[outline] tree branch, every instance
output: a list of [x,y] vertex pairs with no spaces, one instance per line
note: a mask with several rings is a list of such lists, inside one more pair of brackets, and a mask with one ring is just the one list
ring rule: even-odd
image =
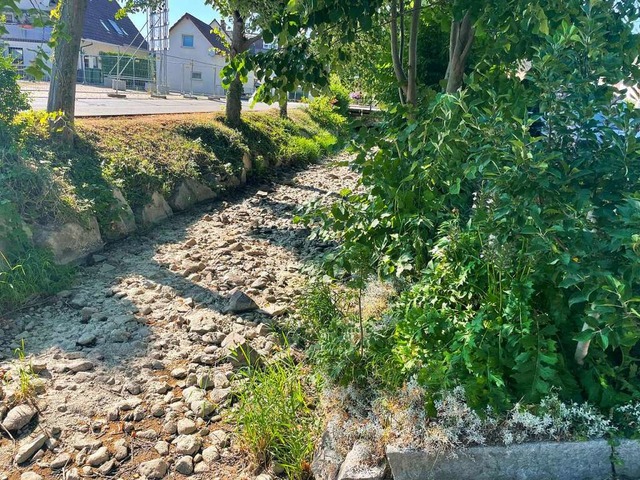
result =
[[403,94],[406,95],[407,83],[407,78],[403,69],[399,54],[398,37],[398,21],[397,0],[391,0],[391,20],[390,24],[391,34],[391,52],[395,76],[399,84]]

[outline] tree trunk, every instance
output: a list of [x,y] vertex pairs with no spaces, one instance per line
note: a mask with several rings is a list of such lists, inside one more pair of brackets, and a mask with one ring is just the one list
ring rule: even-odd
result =
[[280,117],[284,119],[288,118],[288,100],[285,96],[285,98],[280,100],[279,105],[279,109]]
[[418,33],[420,25],[420,16],[422,4],[422,0],[415,0],[412,15],[409,45],[409,60],[408,71],[407,94],[407,103],[412,106],[416,106],[417,102],[417,51]]
[[243,85],[238,75],[231,83],[227,92],[226,113],[226,121],[231,127],[236,128],[241,125],[241,110],[242,106],[241,99],[243,89]]
[[400,47],[398,44],[398,9],[397,0],[391,0],[391,21],[390,25],[391,35],[391,52],[394,72],[399,85],[399,93],[401,102],[404,106],[406,100],[408,83],[407,75],[405,75]]
[[62,133],[63,140],[71,140],[73,136],[72,126],[75,115],[75,100],[78,64],[81,40],[88,0],[64,0],[61,7],[60,18],[56,25],[57,41],[54,51],[54,56],[47,108],[47,112],[56,112],[60,111],[64,114],[65,120]]
[[[226,115],[226,120],[229,125],[235,128],[239,127],[241,123],[241,112],[242,106],[241,99],[243,88],[242,81],[237,73],[235,78],[232,82],[227,92]],[[239,54],[245,52],[245,26],[244,19],[238,10],[233,11],[233,24],[230,54],[232,60]]]
[[[408,104],[415,107],[417,100],[417,46],[422,0],[415,0],[413,8],[409,35],[408,54],[408,66],[407,73],[405,73],[403,62],[404,45],[404,0],[400,0],[400,19],[398,19],[398,0],[391,0],[391,49],[394,72],[400,87],[399,93],[402,104]],[[400,33],[400,44],[398,44],[398,36]]]
[[467,12],[461,21],[452,21],[450,37],[449,62],[447,70],[447,85],[446,92],[452,94],[459,90],[463,83],[463,78],[469,53],[474,40],[475,32],[471,20],[469,12]]

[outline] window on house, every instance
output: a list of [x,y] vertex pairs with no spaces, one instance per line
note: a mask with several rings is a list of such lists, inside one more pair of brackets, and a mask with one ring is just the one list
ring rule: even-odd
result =
[[125,33],[120,27],[114,20],[109,19],[108,21],[113,28],[119,35],[123,36]]
[[0,13],[0,16],[4,15],[6,23],[9,24],[17,23],[17,20],[15,15],[14,12],[10,11],[6,11],[2,13]]
[[193,48],[194,46],[194,36],[192,35],[182,35],[182,46],[188,48]]
[[107,32],[111,33],[109,28],[106,23],[102,20],[100,20],[100,22],[104,28]]
[[9,56],[13,59],[13,63],[16,65],[23,65],[24,63],[24,53],[23,48],[11,47],[9,47],[8,50]]
[[194,80],[202,80],[202,72],[199,72],[193,71],[191,75],[191,78]]

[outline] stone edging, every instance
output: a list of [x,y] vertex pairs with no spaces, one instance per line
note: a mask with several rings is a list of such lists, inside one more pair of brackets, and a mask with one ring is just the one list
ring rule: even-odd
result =
[[[187,178],[177,185],[169,198],[164,198],[160,192],[153,192],[150,201],[138,211],[134,212],[119,189],[113,188],[114,206],[117,210],[115,219],[107,229],[101,229],[96,218],[92,217],[82,225],[77,222],[70,222],[63,225],[47,226],[33,225],[29,227],[33,232],[32,239],[35,245],[52,250],[55,262],[61,264],[71,264],[80,262],[92,254],[101,251],[105,244],[125,238],[140,229],[147,230],[171,217],[177,211],[185,211],[197,204],[217,198],[218,194],[204,184],[192,178]],[[247,174],[252,168],[252,161],[250,155],[245,153],[242,160],[243,167],[239,175],[231,177],[220,186],[226,191],[231,191],[247,183]]]
[[394,480],[594,480],[603,480],[611,478],[640,479],[640,442],[631,440],[622,440],[619,445],[612,447],[606,439],[581,442],[533,442],[505,447],[501,446],[473,447],[466,449],[455,456],[403,449],[387,446],[386,454]]

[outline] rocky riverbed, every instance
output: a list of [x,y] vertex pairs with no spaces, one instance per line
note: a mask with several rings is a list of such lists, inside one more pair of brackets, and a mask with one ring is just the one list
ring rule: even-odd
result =
[[[256,472],[235,441],[234,426],[225,414],[230,406],[235,372],[246,360],[245,356],[253,358],[267,357],[278,351],[279,336],[273,331],[279,317],[291,311],[306,279],[300,268],[306,260],[319,256],[327,246],[307,241],[305,230],[291,222],[296,208],[314,199],[335,196],[342,188],[355,186],[356,176],[347,169],[324,164],[301,171],[281,171],[231,198],[176,217],[151,232],[110,246],[105,252],[92,257],[90,266],[82,267],[74,288],[40,305],[0,319],[0,418],[0,480],[104,478],[191,478],[202,479],[269,478],[270,473]],[[30,401],[20,401],[20,379],[37,391]],[[15,355],[23,340],[26,357],[22,362]],[[28,378],[32,368],[38,378]]]

